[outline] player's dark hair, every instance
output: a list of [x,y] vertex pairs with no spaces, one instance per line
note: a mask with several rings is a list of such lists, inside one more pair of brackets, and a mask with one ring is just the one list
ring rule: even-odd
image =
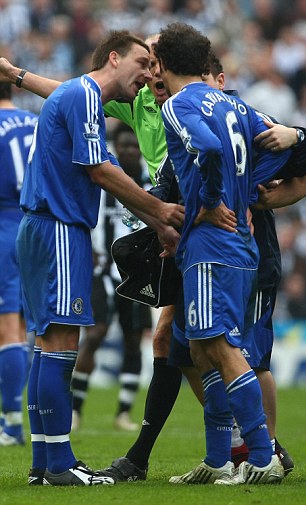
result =
[[219,59],[213,51],[211,51],[210,56],[210,71],[214,78],[216,78],[219,74],[224,72],[224,70],[220,60]]
[[100,44],[96,48],[93,54],[92,61],[92,71],[98,70],[104,67],[107,63],[110,52],[115,51],[121,56],[123,57],[127,55],[133,45],[137,44],[145,48],[149,53],[149,48],[145,42],[140,38],[132,34],[126,30],[122,30],[120,31],[112,31],[108,33],[107,37],[102,40]]
[[12,95],[12,86],[10,82],[0,82],[0,99],[11,99]]
[[208,74],[210,70],[210,49],[211,45],[209,39],[191,26],[186,24],[177,22],[170,24],[164,29],[162,29],[157,45],[154,49],[157,57],[165,70],[171,71],[177,75],[187,75],[200,76],[203,74]]

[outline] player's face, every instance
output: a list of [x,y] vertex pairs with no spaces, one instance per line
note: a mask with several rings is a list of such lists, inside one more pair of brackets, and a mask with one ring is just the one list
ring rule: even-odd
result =
[[162,106],[165,101],[169,98],[169,96],[165,88],[162,78],[161,79],[160,67],[159,63],[154,53],[154,46],[158,41],[159,36],[157,36],[147,39],[146,43],[150,48],[150,69],[152,76],[152,81],[149,82],[148,85],[157,102],[159,106]]
[[150,61],[149,54],[145,48],[137,44],[134,44],[128,54],[124,57],[119,57],[118,61],[120,65],[120,69],[118,75],[118,82],[120,89],[120,97],[127,100],[133,100],[143,86],[147,83],[152,80],[152,76],[150,70],[149,71]]
[[166,92],[168,97],[171,96],[170,88],[170,84],[169,73],[168,71],[164,69],[162,62],[159,65],[159,69],[161,77],[162,77]]

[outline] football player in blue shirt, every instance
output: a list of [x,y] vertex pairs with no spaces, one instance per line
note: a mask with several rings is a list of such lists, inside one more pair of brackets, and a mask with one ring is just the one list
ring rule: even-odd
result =
[[[141,431],[139,438],[134,445],[129,451],[126,458],[120,458],[114,462],[110,470],[114,469],[114,473],[121,480],[126,480],[133,471],[133,478],[145,478],[145,471],[141,470],[143,468],[147,465],[147,460],[157,435],[170,411],[179,388],[176,388],[170,401],[170,397],[167,399],[169,404],[168,409],[163,408],[163,415],[161,415],[161,409],[159,409],[158,422],[157,417],[153,411],[157,410],[152,407],[150,414],[145,413],[145,417],[150,416],[150,433],[151,431],[150,444],[148,441],[147,431],[143,433]],[[198,384],[198,377],[194,378],[195,375],[190,367],[192,363],[189,356],[189,345],[186,349],[188,352],[181,354],[181,352],[177,355],[178,350],[176,346],[171,352],[171,359],[172,361],[175,353],[176,355],[174,363],[182,367],[186,363],[184,369],[185,375],[188,370],[188,378],[195,392],[201,401],[202,400],[201,383]],[[40,83],[40,93],[44,94],[45,90],[48,89],[49,81],[52,86],[52,81],[33,74],[29,74],[33,86],[38,86]],[[185,341],[184,330],[180,330],[174,322],[174,331],[179,340],[173,339],[171,344],[181,345],[178,343],[182,340]],[[170,306],[165,309],[170,309],[168,319],[172,320],[173,314]],[[129,464],[130,466],[124,468],[124,473],[120,474],[121,466]],[[222,66],[219,72],[215,68],[215,76],[222,71]],[[170,181],[172,177],[172,169],[170,169]],[[180,325],[183,329],[184,325],[180,320]],[[174,383],[172,375],[171,377],[171,384]],[[162,320],[165,326],[165,316]],[[164,335],[164,329],[159,331]],[[171,367],[167,367],[170,370],[175,368]],[[179,309],[176,311],[177,315],[180,311]],[[163,401],[163,407],[165,407],[165,401]],[[154,416],[154,422],[152,422],[152,416]],[[288,136],[288,132],[286,130],[286,137]],[[187,353],[189,358],[186,361]],[[157,37],[155,37],[154,41],[157,41]],[[55,87],[59,84],[55,83]],[[165,310],[162,314],[166,314]],[[138,465],[139,469],[134,465]],[[160,321],[157,325],[160,326]],[[149,402],[146,403],[149,407]],[[163,175],[165,172],[163,169]],[[167,324],[172,324],[168,322]]]
[[74,485],[114,484],[114,479],[93,471],[75,457],[70,442],[70,434],[72,410],[70,385],[72,372],[76,361],[80,327],[94,324],[90,300],[93,265],[90,232],[97,222],[101,187],[110,192],[127,207],[133,206],[145,222],[159,233],[161,243],[176,245],[179,235],[171,225],[179,227],[184,219],[183,206],[163,203],[143,190],[118,167],[116,159],[108,152],[105,140],[105,123],[102,104],[112,99],[132,100],[143,85],[151,79],[148,48],[142,40],[124,31],[109,33],[93,53],[92,72],[64,83],[44,102],[31,148],[20,202],[25,215],[20,223],[17,240],[17,250],[25,301],[25,314],[29,331],[36,331],[37,345],[29,380],[28,398],[33,456],[29,484]]
[[[185,205],[185,222],[175,258],[183,276],[186,325],[186,336],[189,340],[192,357],[202,376],[204,391],[204,409],[207,455],[203,464],[203,472],[210,476],[209,481],[222,484],[238,484],[248,482],[281,482],[284,473],[278,457],[273,455],[263,409],[260,387],[255,374],[241,353],[248,302],[252,295],[258,262],[258,249],[247,222],[247,211],[254,188],[252,144],[254,137],[266,128],[261,118],[238,98],[230,97],[203,84],[201,76],[209,73],[210,41],[190,26],[177,23],[163,29],[156,47],[156,54],[160,61],[162,78],[171,97],[162,108],[169,154]],[[236,233],[231,233],[204,222],[195,226],[195,221],[208,209],[214,209],[222,203],[234,211],[238,221]],[[236,474],[231,463],[231,427],[233,414],[250,451],[249,461],[241,463]],[[256,168],[256,176],[263,178],[284,164],[290,155],[288,151],[275,158],[273,171],[263,152]]]
[[[276,296],[276,291],[281,275],[281,260],[273,213],[269,211],[261,212],[256,204],[256,209],[252,208],[252,222],[254,229],[254,236],[259,249],[260,259],[257,280],[257,301],[254,308],[253,320],[254,324],[244,341],[243,353],[251,367],[255,370],[262,389],[264,409],[267,416],[267,424],[271,440],[272,447],[279,456],[286,475],[293,469],[294,465],[292,460],[285,448],[281,446],[275,436],[276,424],[276,391],[275,382],[270,370],[270,363],[274,337],[272,319]],[[305,147],[303,143],[303,129],[291,128],[265,120],[265,124],[271,128],[254,137],[255,142],[259,142],[262,147],[276,151],[293,147],[291,156],[286,164],[276,176],[286,178],[286,183],[294,177],[300,181],[302,176],[305,172]],[[174,366],[179,366],[188,379],[194,376],[193,364],[189,354],[189,344],[185,337],[183,309],[181,303],[177,301],[175,316],[173,324],[173,335],[168,362]],[[232,434],[232,461],[237,465],[248,457],[248,450],[246,445],[239,435],[239,428],[234,428]],[[217,58],[213,57],[211,65],[211,73],[203,79],[211,86],[224,90],[224,74],[222,66]],[[202,467],[200,465],[192,470],[180,476],[171,477],[170,482],[177,483],[203,483],[206,477],[201,474]],[[159,185],[152,190],[160,190],[162,199],[166,202],[172,170],[168,171],[165,164],[159,174]],[[238,95],[236,91],[225,91],[229,94]]]
[[20,315],[22,311],[20,278],[16,257],[15,244],[18,226],[23,214],[19,207],[20,190],[22,186],[24,171],[37,119],[37,115],[29,111],[18,109],[12,101],[12,91],[10,83],[0,83],[0,232],[0,248],[1,252],[0,263],[0,390],[2,402],[3,422],[0,435],[0,446],[8,446],[24,444],[22,410],[22,396],[28,373],[30,348],[26,341],[24,323],[23,319]]

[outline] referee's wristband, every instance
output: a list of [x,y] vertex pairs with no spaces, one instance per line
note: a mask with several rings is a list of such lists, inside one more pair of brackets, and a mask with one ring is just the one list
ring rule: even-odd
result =
[[21,88],[22,83],[25,73],[26,75],[27,70],[23,69],[22,69],[19,74],[17,78],[16,79],[15,84],[17,88]]

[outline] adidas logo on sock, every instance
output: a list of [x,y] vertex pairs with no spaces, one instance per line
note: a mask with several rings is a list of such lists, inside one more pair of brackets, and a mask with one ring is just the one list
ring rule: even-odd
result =
[[151,298],[155,298],[155,295],[153,291],[152,286],[151,284],[148,284],[140,290],[140,294],[151,297]]
[[250,358],[250,355],[246,348],[242,348],[244,349],[240,349],[242,350],[240,351],[242,355],[246,358]]

